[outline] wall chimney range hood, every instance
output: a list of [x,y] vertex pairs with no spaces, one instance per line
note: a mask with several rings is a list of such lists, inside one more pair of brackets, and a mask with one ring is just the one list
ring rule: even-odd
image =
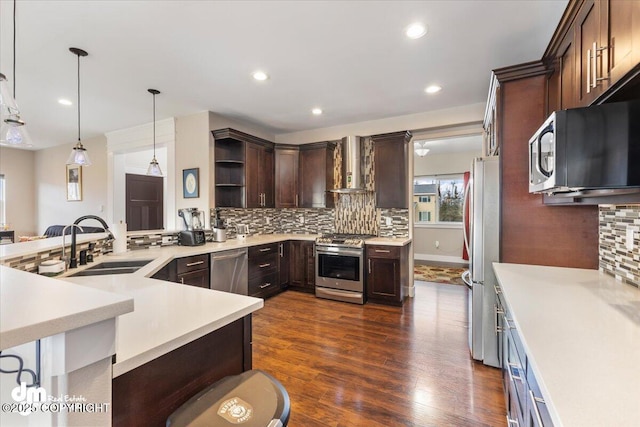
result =
[[342,180],[341,187],[337,189],[331,189],[330,192],[344,194],[362,194],[371,192],[364,188],[364,181],[361,169],[361,144],[362,138],[358,136],[347,136],[342,139]]

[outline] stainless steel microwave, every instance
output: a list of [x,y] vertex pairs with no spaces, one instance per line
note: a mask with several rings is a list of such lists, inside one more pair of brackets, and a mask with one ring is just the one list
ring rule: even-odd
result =
[[629,101],[557,111],[551,114],[529,140],[529,193],[563,193],[587,190],[607,190],[640,187],[640,100]]

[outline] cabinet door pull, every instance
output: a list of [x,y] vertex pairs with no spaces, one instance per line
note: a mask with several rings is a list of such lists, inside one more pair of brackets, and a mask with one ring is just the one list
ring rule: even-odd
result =
[[191,267],[192,266],[204,264],[204,261],[200,260],[202,261],[200,261],[189,263],[186,264],[187,267]]
[[272,264],[270,263],[263,263],[265,264],[260,264],[259,266],[260,268],[264,268],[269,266]]
[[512,424],[518,427],[519,425],[518,421],[513,419],[509,418],[508,414],[506,417],[508,425],[508,427],[511,427],[512,425]]
[[262,285],[260,285],[260,289],[263,289],[272,285],[270,284],[272,283],[268,282]]
[[279,245],[279,253],[280,257],[281,257],[285,256],[283,254],[283,245],[285,244],[281,243]]
[[390,253],[390,250],[375,249],[375,252],[378,253]]
[[371,259],[368,259],[368,273],[371,274]]
[[295,207],[298,207],[298,194],[296,194],[295,197]]
[[184,284],[184,279],[182,276],[181,278],[180,281],[181,279],[181,284]]
[[591,91],[591,72],[592,62],[591,57],[592,57],[591,53],[591,49],[588,49],[587,52],[587,86],[586,91],[588,95]]
[[602,47],[598,48],[596,42],[594,42],[593,45],[593,79],[592,88],[596,88],[598,82],[601,81],[607,80],[607,78],[605,77],[598,77],[597,70],[597,60],[598,52],[601,52],[607,49],[607,47]]
[[267,248],[262,248],[258,250],[261,252],[266,252],[271,251],[271,248],[269,247]]

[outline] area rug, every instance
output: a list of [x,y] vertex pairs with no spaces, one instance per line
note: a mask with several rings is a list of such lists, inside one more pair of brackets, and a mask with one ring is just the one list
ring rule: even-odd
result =
[[414,265],[414,280],[460,285],[465,285],[461,278],[462,273],[467,269],[463,268],[458,268],[437,266],[419,265]]

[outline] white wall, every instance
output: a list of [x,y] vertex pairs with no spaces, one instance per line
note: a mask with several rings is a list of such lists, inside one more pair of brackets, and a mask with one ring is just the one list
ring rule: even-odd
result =
[[471,164],[473,159],[481,156],[481,146],[477,150],[460,152],[454,152],[438,154],[429,154],[423,157],[414,155],[414,176],[429,175],[434,175],[463,173],[470,170]]
[[[92,165],[82,168],[82,201],[66,201],[66,161],[75,143],[72,143],[36,151],[35,156],[36,207],[37,213],[36,218],[37,234],[42,234],[49,225],[68,225],[81,216],[90,214],[99,216],[106,219],[107,195],[107,158],[106,139],[103,135],[83,142],[84,147],[88,150]],[[86,225],[100,225],[87,222]]]
[[37,228],[34,212],[36,208],[36,182],[34,178],[35,158],[35,152],[31,151],[7,147],[0,147],[0,174],[5,175],[6,191],[6,222],[11,224],[11,228],[15,231],[16,240],[20,235],[37,235]]
[[378,120],[362,122],[345,125],[277,135],[274,140],[278,143],[289,144],[298,144],[339,139],[345,136],[352,135],[366,136],[406,130],[416,130],[440,128],[466,123],[476,123],[483,120],[486,105],[482,103],[434,111]]

